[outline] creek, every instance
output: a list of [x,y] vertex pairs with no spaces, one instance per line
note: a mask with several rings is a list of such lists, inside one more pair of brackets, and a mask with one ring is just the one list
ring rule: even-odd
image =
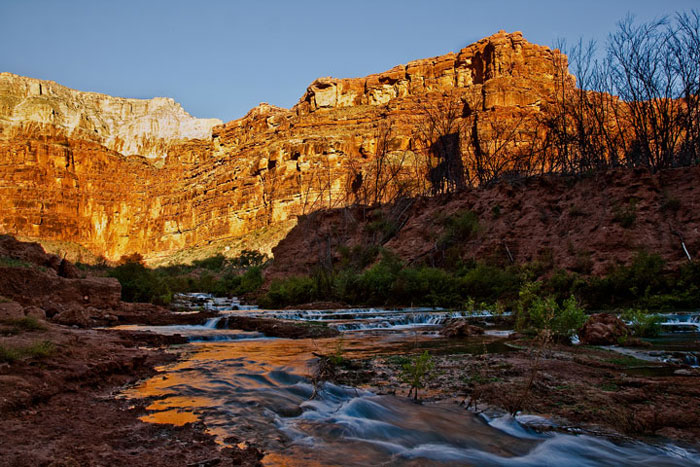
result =
[[[159,374],[126,390],[127,398],[149,398],[147,422],[180,424],[202,421],[221,444],[253,443],[265,449],[265,465],[422,465],[472,465],[501,466],[582,465],[591,466],[646,465],[665,466],[700,465],[699,454],[669,443],[649,444],[631,441],[614,441],[603,437],[552,430],[552,422],[540,417],[475,414],[453,403],[415,403],[403,397],[376,394],[356,388],[325,383],[314,399],[310,379],[316,360],[314,353],[332,354],[341,344],[345,356],[353,359],[397,353],[409,347],[429,348],[432,352],[479,353],[483,348],[436,337],[434,326],[453,316],[446,311],[357,309],[330,311],[246,311],[277,318],[323,321],[343,331],[340,338],[298,340],[267,338],[263,334],[226,329],[226,315],[211,320],[202,326],[127,327],[189,337],[182,360],[159,369]],[[507,347],[491,347],[489,351],[507,351]],[[480,313],[475,319],[487,319],[486,313]],[[497,335],[504,330],[495,329],[490,333]]]

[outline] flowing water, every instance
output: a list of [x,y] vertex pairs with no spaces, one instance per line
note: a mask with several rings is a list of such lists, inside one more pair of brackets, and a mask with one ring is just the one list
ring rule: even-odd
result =
[[[667,363],[675,365],[683,365],[695,368],[700,367],[700,311],[691,312],[659,313],[658,316],[662,317],[661,328],[661,333],[658,337],[643,339],[651,346],[647,349],[631,348],[610,345],[609,349],[645,361]],[[671,374],[675,370],[671,367],[661,367],[661,372],[667,371]]]
[[[452,352],[478,352],[479,348],[437,338],[427,324],[448,318],[448,312],[425,310],[343,310],[339,311],[283,311],[286,319],[320,319],[339,328],[365,330],[344,333],[342,338],[311,340],[270,339],[258,334],[225,329],[225,317],[211,320],[203,326],[130,327],[166,333],[178,333],[190,337],[185,359],[165,367],[158,375],[130,389],[126,396],[151,399],[144,421],[181,424],[202,420],[222,444],[235,444],[242,441],[258,444],[267,452],[263,462],[268,465],[505,465],[521,466],[562,465],[616,466],[621,465],[700,465],[699,454],[670,444],[619,443],[600,437],[533,429],[533,424],[549,424],[547,420],[534,417],[481,416],[453,404],[416,404],[406,399],[326,383],[312,401],[313,388],[308,375],[313,371],[314,353],[332,353],[341,341],[347,356],[357,358],[397,352],[408,347],[421,347]],[[393,322],[392,327],[380,323]],[[404,316],[412,313],[423,316]]]

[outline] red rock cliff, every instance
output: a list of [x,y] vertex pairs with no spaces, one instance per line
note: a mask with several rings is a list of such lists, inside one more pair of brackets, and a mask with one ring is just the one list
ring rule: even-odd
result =
[[256,230],[288,224],[298,215],[320,207],[337,206],[347,202],[347,163],[368,164],[376,150],[378,125],[383,120],[393,121],[391,149],[410,153],[415,148],[413,137],[421,106],[454,98],[477,104],[488,118],[507,118],[515,112],[536,112],[551,98],[555,88],[557,64],[566,59],[556,51],[526,42],[520,33],[497,33],[456,53],[415,61],[380,74],[354,79],[321,78],[313,82],[295,107],[287,110],[262,103],[241,119],[211,128],[211,122],[193,119],[171,100],[136,101],[68,90],[57,84],[0,73],[0,232],[29,238],[76,243],[112,259],[138,251],[150,260],[166,256],[183,249],[202,247],[217,240],[238,238]]

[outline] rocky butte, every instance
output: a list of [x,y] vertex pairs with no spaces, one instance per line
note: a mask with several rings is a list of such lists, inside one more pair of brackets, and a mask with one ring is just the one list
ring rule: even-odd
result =
[[538,112],[553,97],[558,81],[572,79],[561,66],[567,59],[557,51],[527,42],[520,33],[500,32],[453,53],[397,66],[383,73],[352,79],[319,78],[313,82],[291,110],[261,103],[242,118],[227,123],[193,118],[171,99],[126,99],[68,89],[58,84],[4,73],[0,74],[0,233],[41,241],[48,247],[76,245],[112,260],[137,252],[150,261],[164,260],[184,250],[216,249],[245,235],[258,241],[257,247],[267,251],[294,225],[296,217],[320,207],[338,207],[348,202],[349,166],[366,167],[377,154],[382,122],[392,122],[388,152],[412,155],[418,150],[414,132],[422,109],[443,102],[449,97],[463,103],[463,114],[478,110],[484,120],[507,120],[519,115]]

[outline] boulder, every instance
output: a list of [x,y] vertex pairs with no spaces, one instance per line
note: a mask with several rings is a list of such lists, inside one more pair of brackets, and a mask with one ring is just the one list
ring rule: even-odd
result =
[[29,306],[24,309],[24,315],[27,317],[43,320],[47,319],[46,318],[46,313],[43,309],[36,306]]
[[13,301],[8,302],[4,302],[0,303],[0,321],[9,320],[20,319],[25,317],[24,308],[19,304]]
[[60,263],[57,271],[59,276],[66,278],[72,278],[70,279],[80,278],[81,276],[80,270],[72,263],[63,258]]
[[590,316],[584,325],[578,331],[579,340],[582,344],[591,345],[616,345],[621,337],[627,336],[629,332],[627,327],[623,321],[616,316],[608,313],[598,313]]
[[86,309],[78,307],[71,307],[64,311],[63,311],[52,318],[53,321],[59,324],[84,328],[90,327],[92,323],[90,318],[90,314]]
[[478,326],[471,325],[465,320],[448,320],[440,331],[440,334],[448,338],[465,337],[469,337],[484,334],[484,329]]

